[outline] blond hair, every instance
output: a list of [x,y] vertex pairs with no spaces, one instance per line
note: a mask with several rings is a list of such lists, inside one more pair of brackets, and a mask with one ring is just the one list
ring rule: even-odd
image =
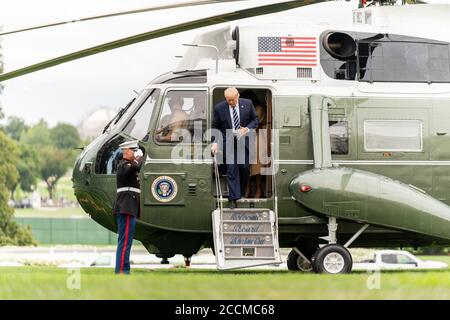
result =
[[239,95],[239,91],[234,87],[230,87],[228,88],[224,91],[224,95],[225,97],[230,96],[228,97],[233,96],[233,97]]

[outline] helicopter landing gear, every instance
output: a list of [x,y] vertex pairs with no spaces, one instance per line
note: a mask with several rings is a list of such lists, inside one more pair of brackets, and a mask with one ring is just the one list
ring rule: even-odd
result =
[[156,254],[156,257],[161,258],[161,262],[159,263],[164,264],[168,264],[170,263],[168,259],[174,256],[173,254]]
[[352,268],[353,261],[350,252],[343,246],[336,244],[329,244],[317,250],[312,259],[312,264],[313,270],[317,273],[327,273],[331,274],[346,273],[350,273]]
[[312,268],[316,273],[328,273],[332,274],[347,273],[351,273],[353,262],[352,257],[347,248],[369,227],[369,223],[364,225],[343,245],[338,244],[336,234],[338,225],[335,217],[329,217],[328,230],[328,235],[320,238],[329,242],[325,245],[320,245],[320,247],[314,254],[311,260]]
[[317,244],[307,244],[305,245],[297,246],[292,249],[287,258],[287,264],[288,270],[293,271],[309,272],[313,270],[311,262],[312,257],[318,248]]
[[291,252],[289,254],[287,258],[287,264],[288,270],[293,271],[297,271],[308,272],[312,271],[312,266],[310,260],[297,248],[293,248]]
[[186,267],[190,267],[191,263],[191,256],[184,256],[185,266]]

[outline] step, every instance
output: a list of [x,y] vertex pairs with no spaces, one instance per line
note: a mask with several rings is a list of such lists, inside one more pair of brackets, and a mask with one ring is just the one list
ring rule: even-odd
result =
[[233,209],[223,208],[212,211],[214,242],[216,257],[216,262],[218,270],[224,270],[241,268],[271,264],[279,264],[282,262],[280,254],[278,239],[278,219],[276,213],[268,208],[237,208]]

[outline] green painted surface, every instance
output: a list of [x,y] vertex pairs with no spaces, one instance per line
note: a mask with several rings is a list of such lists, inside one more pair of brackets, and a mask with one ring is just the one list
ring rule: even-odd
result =
[[[346,215],[335,214],[339,219],[338,240],[344,243],[362,226],[358,223],[365,221],[373,225],[354,242],[355,246],[374,247],[425,246],[438,243],[447,244],[450,238],[449,232],[450,214],[447,206],[450,202],[449,153],[450,147],[449,98],[403,98],[375,96],[368,97],[346,96],[329,97],[335,102],[329,106],[328,121],[345,121],[348,127],[348,153],[332,154],[332,161],[340,167],[359,170],[381,176],[374,185],[362,176],[353,188],[353,192],[342,192],[345,188],[329,189],[323,197],[307,204],[296,200],[290,187],[293,179],[314,167],[313,131],[317,131],[320,141],[324,141],[324,125],[327,120],[324,116],[320,126],[312,126],[310,95],[279,95],[272,89],[272,128],[277,129],[274,139],[274,158],[279,161],[275,178],[280,222],[279,237],[281,247],[293,247],[302,239],[316,239],[327,234],[326,223],[309,223],[307,217],[325,218],[333,213],[323,209],[333,210],[333,198],[340,202],[338,210]],[[177,164],[169,162],[175,145],[157,143],[152,138],[140,142],[150,160],[145,163],[141,170],[141,197],[142,219],[137,223],[136,236],[152,254],[194,254],[203,246],[210,247],[212,243],[211,212],[215,207],[213,169],[207,149],[200,157],[193,157],[190,153],[184,155],[185,163]],[[106,144],[119,135],[131,140],[118,125],[94,141],[78,159],[73,172],[74,190],[81,207],[96,221],[110,230],[115,230],[114,221],[111,211],[115,195],[115,175],[97,174],[93,169],[99,160],[97,153]],[[368,120],[409,120],[420,121],[420,151],[366,150],[364,123]],[[179,194],[173,203],[157,203],[151,193],[152,182],[159,176],[170,175],[177,181]],[[213,85],[208,88],[210,96],[209,111],[207,126],[211,126],[211,120],[214,92],[226,85],[220,83],[220,88]],[[258,203],[239,203],[243,209],[253,206],[273,208],[274,197]],[[402,186],[410,184],[425,191],[427,195],[423,196]],[[376,194],[380,184],[389,189],[389,195]],[[156,131],[156,116],[149,123],[148,132]],[[121,123],[126,123],[134,115],[134,110],[127,113]],[[163,92],[180,86],[174,85],[160,86]],[[160,100],[155,107],[158,115],[161,108]],[[196,192],[190,193],[189,186],[196,186]],[[334,183],[345,182],[340,175]],[[192,87],[206,89],[204,83]],[[325,175],[321,181],[333,178]],[[206,142],[201,148],[209,148]],[[366,190],[362,196],[358,190]]]

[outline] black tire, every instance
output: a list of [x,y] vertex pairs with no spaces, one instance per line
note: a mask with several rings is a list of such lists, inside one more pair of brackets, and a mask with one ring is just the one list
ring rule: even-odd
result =
[[312,262],[313,270],[317,273],[324,273],[335,274],[350,273],[352,269],[352,263],[353,265],[352,257],[349,251],[344,247],[340,245],[336,244],[329,244],[319,249],[318,249],[312,258]]
[[[303,259],[295,250],[291,250],[287,258],[287,264],[288,270],[292,271],[296,271],[309,272],[313,271],[312,265]],[[298,247],[299,251],[311,262],[312,258],[318,247],[315,245],[306,245],[302,247]]]
[[287,258],[287,264],[288,270],[293,271],[297,271],[308,272],[312,271],[312,266],[302,257],[295,251],[293,250],[292,249]]

